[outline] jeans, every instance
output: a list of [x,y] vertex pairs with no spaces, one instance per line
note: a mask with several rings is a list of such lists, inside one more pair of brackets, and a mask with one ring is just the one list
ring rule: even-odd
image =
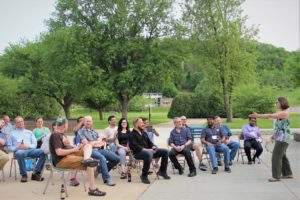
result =
[[234,141],[230,141],[228,145],[227,143],[227,145],[230,150],[230,161],[234,160],[235,157],[238,151],[239,147],[240,147],[239,142]]
[[109,151],[113,152],[116,152],[116,147],[115,143],[112,142],[108,144],[109,150]]
[[179,163],[177,158],[176,157],[177,154],[182,154],[184,155],[186,160],[189,167],[190,172],[194,171],[196,170],[191,153],[191,147],[185,147],[181,152],[177,152],[173,147],[169,153],[169,157],[172,162],[173,163],[175,168],[178,169],[182,169],[181,165]]
[[110,151],[99,149],[94,149],[93,148],[91,157],[95,159],[99,160],[99,164],[101,168],[102,174],[102,178],[104,182],[112,179],[110,178],[109,172],[112,168],[120,162],[120,158],[114,153]]
[[25,159],[26,157],[35,158],[39,158],[37,163],[35,167],[34,173],[41,173],[42,170],[44,166],[46,157],[45,156],[44,151],[40,149],[27,149],[23,150],[18,150],[14,153],[14,157],[17,159],[19,167],[20,173],[22,176],[27,174],[26,172]]
[[217,150],[217,152],[222,152],[224,156],[224,160],[225,168],[229,168],[229,158],[230,160],[229,148],[224,144],[219,145],[221,146],[214,144],[211,146],[206,146],[207,151],[208,151],[212,166],[212,168],[218,167],[217,166],[216,155],[215,155]]

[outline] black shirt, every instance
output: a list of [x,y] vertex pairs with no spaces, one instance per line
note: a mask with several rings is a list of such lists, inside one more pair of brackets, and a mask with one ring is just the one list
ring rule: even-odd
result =
[[224,129],[220,128],[211,127],[207,126],[202,132],[201,139],[204,138],[205,138],[206,141],[211,143],[213,144],[217,144],[217,142],[221,140],[223,138],[224,134]]
[[118,131],[117,135],[118,139],[120,145],[125,146],[127,146],[129,140],[129,136],[130,132],[128,131],[125,133],[120,132],[122,131]]
[[132,150],[134,154],[137,153],[141,152],[143,149],[144,148],[152,148],[154,145],[149,138],[147,134],[147,133],[142,131],[142,134],[140,134],[137,130],[133,129],[129,136],[129,146],[131,150]]

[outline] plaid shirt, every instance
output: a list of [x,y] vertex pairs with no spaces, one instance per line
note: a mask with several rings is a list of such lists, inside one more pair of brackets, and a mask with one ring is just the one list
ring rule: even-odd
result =
[[95,130],[91,129],[87,129],[86,127],[82,127],[79,131],[78,134],[80,138],[80,142],[81,141],[84,139],[85,139],[90,142],[95,141],[99,138],[99,136],[97,132]]

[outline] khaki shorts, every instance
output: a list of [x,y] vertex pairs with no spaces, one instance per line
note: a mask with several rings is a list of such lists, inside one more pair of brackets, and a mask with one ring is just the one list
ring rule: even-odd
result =
[[77,152],[73,153],[66,156],[59,162],[57,163],[56,167],[61,168],[69,168],[73,169],[86,170],[86,166],[85,168],[81,163],[82,160],[84,160],[83,153],[83,148],[82,148]]

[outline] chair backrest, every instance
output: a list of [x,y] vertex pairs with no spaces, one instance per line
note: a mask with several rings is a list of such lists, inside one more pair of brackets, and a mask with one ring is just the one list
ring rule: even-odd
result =
[[203,129],[206,127],[202,126],[191,126],[190,129],[191,127],[192,141],[194,141],[196,139],[201,139],[201,136]]

